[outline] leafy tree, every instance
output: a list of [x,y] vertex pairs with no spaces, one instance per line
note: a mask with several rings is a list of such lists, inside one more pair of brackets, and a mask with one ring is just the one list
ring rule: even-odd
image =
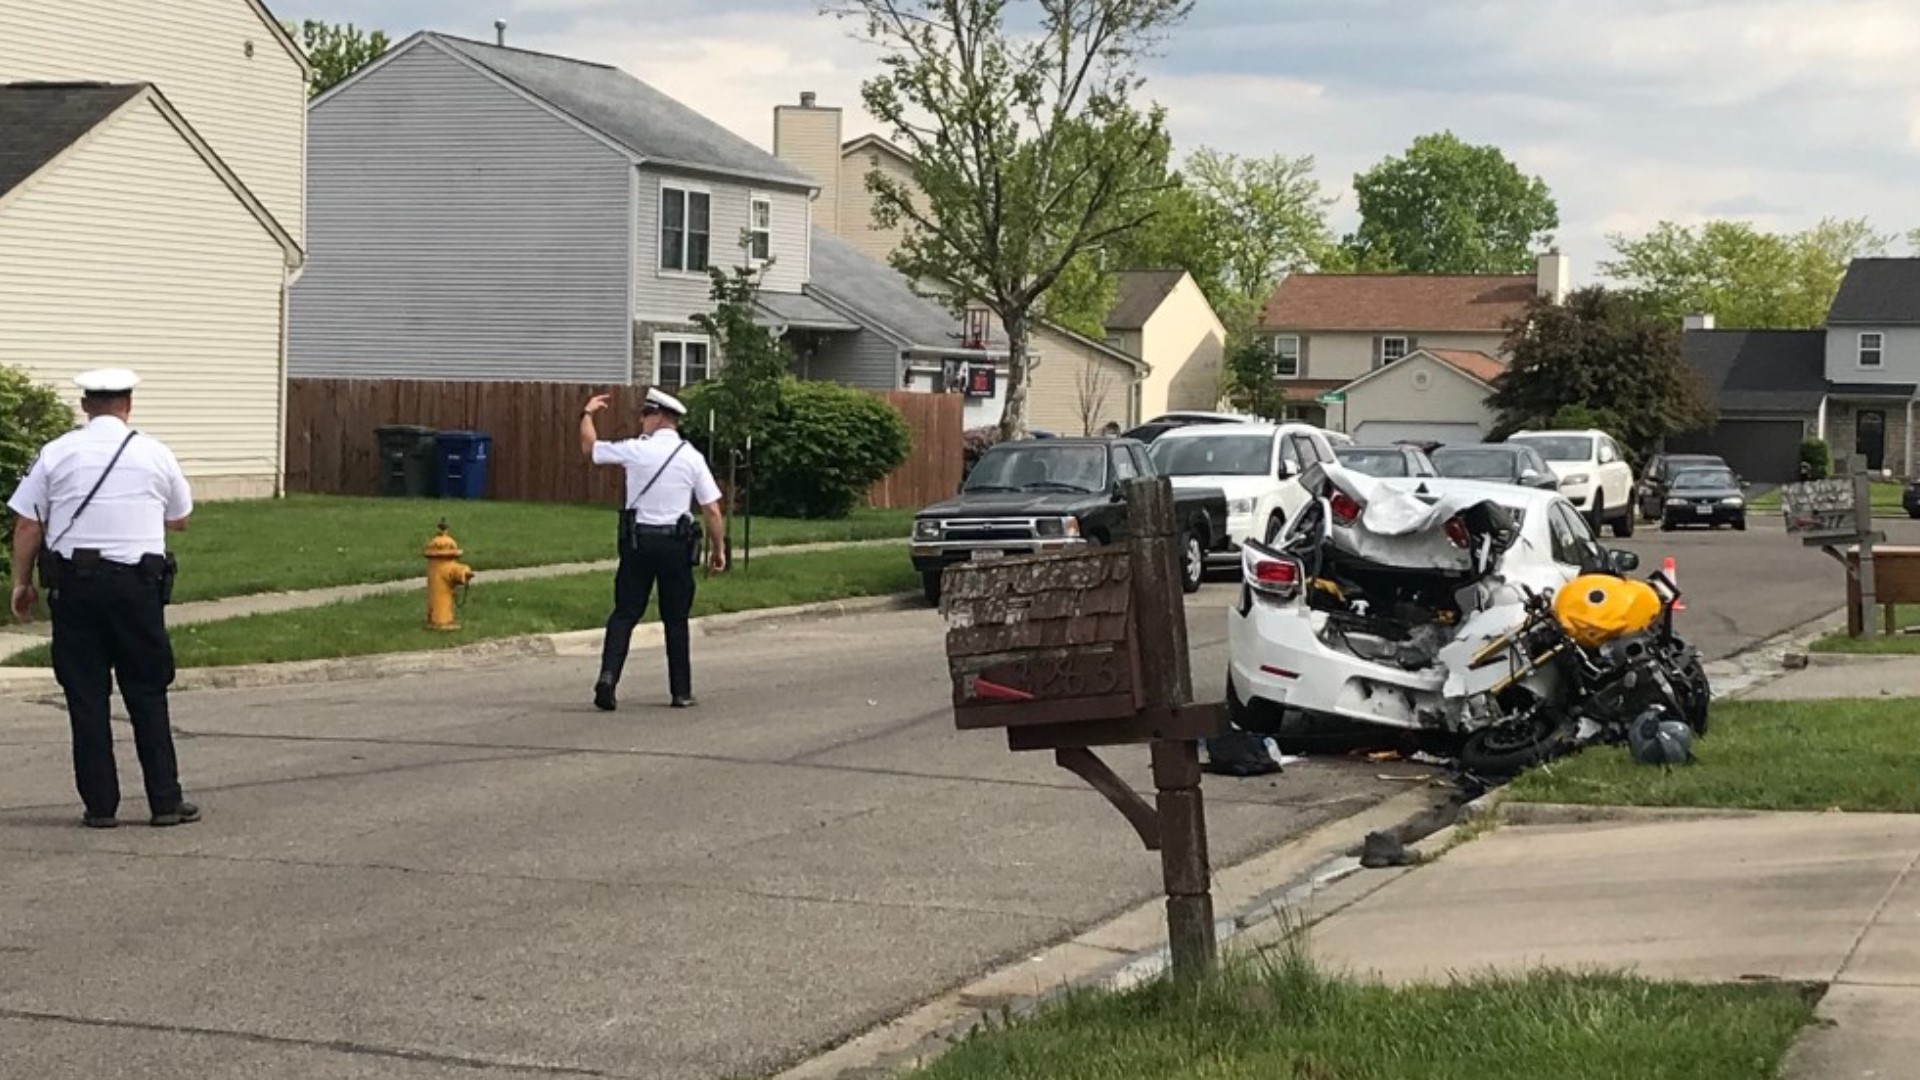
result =
[[1096,340],[1105,338],[1105,318],[1117,299],[1117,278],[1103,264],[1102,252],[1087,252],[1075,258],[1064,268],[1052,287],[1041,299],[1036,309],[1039,318]]
[[876,225],[906,225],[906,235],[890,261],[910,278],[948,283],[955,307],[976,302],[996,313],[1007,335],[1010,355],[1001,428],[1010,438],[1025,434],[1030,332],[1043,300],[1076,261],[1148,219],[1152,194],[1164,186],[1169,141],[1161,107],[1137,108],[1138,62],[1169,28],[1185,18],[1193,0],[1035,0],[1015,14],[1011,0],[830,0],[829,12],[854,20],[882,52],[881,73],[862,84],[863,104],[913,159],[913,184],[904,184],[876,171],[867,176]]
[[[897,410],[876,394],[834,383],[809,381],[788,377],[779,383],[778,405],[762,436],[755,440],[752,488],[756,513],[815,518],[846,517],[875,483],[903,463],[912,447],[911,431]],[[709,381],[689,389],[683,398],[690,407],[686,436],[703,446],[707,435],[704,425],[710,409],[718,413],[717,384]]]
[[1230,346],[1224,359],[1225,379],[1224,396],[1233,407],[1243,413],[1269,419],[1282,419],[1287,403],[1283,385],[1277,378],[1274,355],[1265,343],[1244,337]]
[[723,454],[746,448],[749,437],[763,443],[768,427],[779,408],[782,380],[792,373],[793,355],[788,344],[755,318],[754,309],[764,271],[740,267],[727,271],[715,267],[709,269],[712,312],[693,315],[692,319],[710,338],[719,362],[703,400],[725,418],[715,433],[715,447]]
[[1560,306],[1541,298],[1510,326],[1506,346],[1512,361],[1487,402],[1496,411],[1496,438],[1523,428],[1602,425],[1632,453],[1645,454],[1667,435],[1709,426],[1715,418],[1704,389],[1680,356],[1680,325],[1653,315],[1627,295],[1597,286],[1573,291]]
[[317,97],[385,53],[391,45],[384,31],[376,29],[366,33],[353,24],[334,24],[309,19],[297,27],[290,23],[285,25],[288,34],[301,44],[313,69],[309,97]]
[[[0,503],[11,496],[28,471],[44,444],[72,429],[76,420],[73,411],[52,388],[37,382],[22,368],[0,365]],[[0,551],[11,552],[14,516],[0,512],[0,543]],[[10,575],[10,558],[0,558],[0,578]]]
[[1449,132],[1418,137],[1402,157],[1388,158],[1354,179],[1361,221],[1357,232],[1345,239],[1349,264],[1360,270],[1385,269],[1416,273],[1520,273],[1532,270],[1536,251],[1551,241],[1551,232],[1559,226],[1558,208],[1542,178],[1525,176],[1496,146],[1468,144]]
[[1708,313],[1724,328],[1757,329],[1814,328],[1820,326],[1850,262],[1857,257],[1885,254],[1894,236],[1874,231],[1864,219],[1825,220],[1806,230],[1791,234],[1762,232],[1747,222],[1716,220],[1691,228],[1665,221],[1644,236],[1632,240],[1618,235],[1608,237],[1618,257],[1600,264],[1600,271],[1624,283],[1659,317],[1674,321],[1689,313]]

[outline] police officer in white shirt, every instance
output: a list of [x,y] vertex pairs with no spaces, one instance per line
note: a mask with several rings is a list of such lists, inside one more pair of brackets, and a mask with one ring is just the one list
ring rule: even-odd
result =
[[704,457],[680,436],[677,427],[687,408],[679,400],[657,389],[649,390],[642,408],[642,435],[613,443],[599,439],[594,417],[610,403],[607,394],[594,397],[584,407],[579,427],[582,451],[594,465],[622,465],[626,475],[613,610],[606,625],[601,668],[594,688],[594,705],[608,712],[616,707],[615,691],[627,657],[632,631],[644,615],[654,586],[658,584],[661,619],[665,631],[672,708],[693,706],[688,618],[694,598],[699,539],[690,510],[698,504],[711,542],[710,568],[716,573],[726,570],[719,488]]
[[88,423],[46,445],[7,505],[17,517],[12,556],[12,612],[23,621],[31,617],[38,595],[30,576],[37,562],[52,614],[52,665],[66,698],[72,732],[75,776],[89,828],[114,828],[120,796],[110,724],[110,696],[116,677],[132,724],[153,826],[172,826],[199,820],[199,808],[183,799],[170,726],[168,689],[174,678],[174,657],[163,614],[172,586],[172,563],[166,554],[165,531],[185,529],[193,507],[190,489],[171,450],[128,426],[136,374],[120,368],[83,372],[77,379]]

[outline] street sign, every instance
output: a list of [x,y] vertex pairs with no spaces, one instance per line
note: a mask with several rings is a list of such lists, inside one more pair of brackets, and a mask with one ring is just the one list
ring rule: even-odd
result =
[[1321,395],[1316,399],[1319,404],[1343,404],[1346,400],[1346,396],[1344,392],[1338,391],[1329,391]]

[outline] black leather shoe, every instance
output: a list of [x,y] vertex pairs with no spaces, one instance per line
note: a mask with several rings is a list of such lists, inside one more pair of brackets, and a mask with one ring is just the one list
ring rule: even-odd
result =
[[594,706],[601,711],[613,711],[616,707],[615,685],[611,682],[604,679],[596,682],[594,689]]
[[697,706],[697,700],[693,695],[676,695],[671,698],[671,707],[676,708],[689,708]]
[[97,815],[89,813],[83,816],[83,824],[89,829],[109,829],[116,828],[118,824],[117,817],[113,815]]
[[200,810],[195,804],[183,800],[168,811],[154,813],[150,824],[154,827],[169,827],[197,822],[200,818]]

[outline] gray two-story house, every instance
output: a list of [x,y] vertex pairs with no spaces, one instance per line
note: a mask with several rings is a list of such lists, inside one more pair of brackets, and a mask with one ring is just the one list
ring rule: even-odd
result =
[[711,309],[709,267],[762,269],[759,314],[795,345],[802,374],[880,390],[901,388],[907,365],[933,359],[986,362],[987,349],[968,349],[958,319],[903,287],[891,270],[851,251],[817,253],[811,219],[817,184],[807,175],[618,68],[423,31],[313,101],[309,116],[309,259],[289,304],[289,375],[301,377],[686,385],[702,380],[724,361],[692,316]]
[[1828,389],[1821,426],[1836,455],[1854,455],[1872,472],[1887,468],[1914,476],[1914,417],[1916,390],[1920,385],[1920,258],[1870,258],[1853,260],[1830,307],[1826,323],[1824,368]]

